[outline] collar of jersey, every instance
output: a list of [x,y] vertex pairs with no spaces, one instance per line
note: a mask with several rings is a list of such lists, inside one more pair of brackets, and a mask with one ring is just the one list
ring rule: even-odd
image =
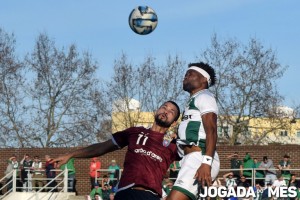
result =
[[201,93],[202,93],[208,89],[204,89],[202,90],[201,90],[192,95],[190,98],[194,98],[195,97]]

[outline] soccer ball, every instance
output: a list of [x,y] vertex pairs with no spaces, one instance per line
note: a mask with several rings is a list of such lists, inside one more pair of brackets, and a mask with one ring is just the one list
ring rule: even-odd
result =
[[145,35],[150,33],[155,30],[156,26],[157,26],[158,20],[157,16],[154,10],[151,8],[147,6],[139,6],[132,10],[132,11],[129,16],[129,25],[132,30],[136,33],[141,35]]

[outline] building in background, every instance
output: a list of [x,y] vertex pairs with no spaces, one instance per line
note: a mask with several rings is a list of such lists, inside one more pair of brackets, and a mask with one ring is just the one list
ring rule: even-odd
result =
[[[236,130],[239,130],[236,144],[255,144],[266,145],[271,143],[292,144],[300,144],[300,119],[295,118],[295,115],[293,109],[282,106],[275,109],[276,114],[274,118],[257,117],[255,118],[243,117],[243,121],[237,124],[239,129],[236,128],[237,123],[233,124],[229,122],[236,120],[236,117],[232,116],[226,118],[231,120],[224,120],[224,115],[218,117],[223,119],[218,121],[218,143],[226,143],[232,137]],[[154,119],[154,112],[142,112],[140,109],[140,103],[134,99],[129,99],[125,100],[119,100],[114,103],[112,117],[112,133],[134,126],[139,126],[150,127]]]

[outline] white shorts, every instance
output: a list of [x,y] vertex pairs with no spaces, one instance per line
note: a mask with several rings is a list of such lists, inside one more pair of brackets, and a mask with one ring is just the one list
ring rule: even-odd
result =
[[[181,192],[188,196],[189,197],[194,200],[196,200],[198,196],[198,181],[195,180],[194,177],[196,173],[202,162],[203,157],[202,152],[193,152],[184,156],[180,162],[180,164],[181,168],[178,174],[176,181],[173,186],[172,190],[176,190]],[[211,174],[212,180],[216,179],[219,172],[220,166],[219,156],[218,155],[216,151],[215,153],[211,168]]]

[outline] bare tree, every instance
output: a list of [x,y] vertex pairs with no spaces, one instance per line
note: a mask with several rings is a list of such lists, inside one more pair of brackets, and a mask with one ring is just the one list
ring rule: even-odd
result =
[[255,140],[252,136],[251,129],[255,127],[249,127],[250,120],[257,118],[266,118],[269,120],[278,120],[282,119],[273,111],[283,102],[283,98],[279,93],[276,86],[276,82],[283,74],[287,67],[280,64],[277,58],[276,52],[270,48],[264,47],[261,42],[254,38],[250,39],[248,44],[242,44],[236,39],[229,39],[225,41],[218,40],[216,33],[211,40],[211,46],[205,50],[199,59],[203,60],[215,67],[217,75],[217,80],[216,85],[212,89],[216,96],[218,102],[220,113],[219,123],[221,127],[232,127],[231,134],[227,134],[224,139],[232,145],[239,143],[248,143],[259,144],[266,138],[268,134],[285,126],[285,123],[273,123],[268,131],[261,133]]
[[24,96],[21,86],[24,80],[22,73],[22,65],[18,60],[15,54],[15,40],[13,34],[9,34],[0,28],[0,110],[1,114],[0,121],[0,129],[1,133],[0,138],[0,145],[3,147],[8,147],[17,146],[24,147],[24,138],[23,133],[25,126],[23,118],[25,111],[23,102]]
[[[180,60],[178,56],[173,57],[168,56],[166,64],[159,65],[155,63],[155,58],[151,56],[147,56],[141,64],[133,64],[128,61],[127,55],[123,54],[120,58],[115,61],[114,70],[114,75],[112,79],[108,84],[109,95],[112,103],[115,103],[113,112],[118,112],[120,118],[115,120],[118,122],[112,126],[119,126],[119,128],[115,127],[113,128],[119,130],[117,129],[125,128],[139,124],[142,111],[152,112],[162,103],[167,100],[173,100],[177,102],[181,105],[183,103],[184,95],[182,88],[182,79],[186,68],[183,61]],[[133,103],[138,103],[133,100],[138,100],[139,104],[135,109]]]
[[141,98],[142,106],[143,110],[152,111],[156,111],[157,107],[167,100],[173,100],[177,102],[182,107],[183,104],[188,95],[183,91],[182,87],[182,83],[184,75],[187,69],[186,63],[176,55],[174,57],[169,55],[166,60],[166,64],[155,64],[155,58],[150,56],[146,57],[145,61],[138,67],[140,87]]
[[98,66],[89,53],[79,54],[74,43],[67,48],[58,49],[55,45],[55,42],[49,38],[46,34],[40,34],[38,38],[34,49],[31,55],[27,55],[25,60],[31,74],[32,80],[27,83],[28,87],[28,94],[31,98],[30,114],[31,120],[30,126],[32,131],[28,136],[31,145],[45,147],[83,145],[95,141],[95,136],[98,130],[95,128],[100,122],[96,119],[102,119],[98,115],[99,113],[95,103],[96,98],[102,98],[97,89],[98,80],[94,77],[95,71]]

